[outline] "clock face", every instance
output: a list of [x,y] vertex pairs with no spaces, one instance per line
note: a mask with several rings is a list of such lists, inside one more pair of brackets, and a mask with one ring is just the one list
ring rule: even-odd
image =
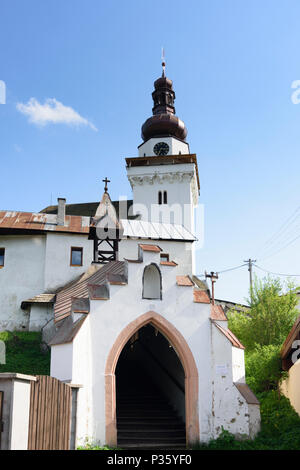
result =
[[154,146],[153,150],[155,154],[159,156],[163,156],[167,155],[170,149],[168,144],[164,142],[159,142]]

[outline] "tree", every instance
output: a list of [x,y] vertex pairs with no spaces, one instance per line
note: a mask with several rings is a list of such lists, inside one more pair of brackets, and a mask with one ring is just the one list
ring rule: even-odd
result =
[[250,308],[241,308],[239,312],[232,310],[228,313],[229,327],[237,336],[249,351],[255,349],[256,345],[260,346],[275,345],[280,346],[285,339],[300,312],[296,309],[297,301],[297,297],[295,287],[291,282],[283,283],[278,279],[267,277],[262,280],[255,279],[253,288],[251,292]]

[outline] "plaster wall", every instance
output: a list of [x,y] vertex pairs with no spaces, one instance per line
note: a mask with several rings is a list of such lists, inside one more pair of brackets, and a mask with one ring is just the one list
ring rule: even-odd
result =
[[5,249],[5,263],[4,267],[0,269],[0,330],[27,330],[29,326],[29,314],[21,309],[21,302],[44,291],[45,244],[45,235],[28,236],[22,235],[19,236],[0,236],[0,247]]
[[294,365],[289,369],[288,378],[284,380],[281,386],[281,390],[284,395],[290,400],[291,404],[300,416],[300,391],[299,393],[300,387],[300,359],[298,359]]

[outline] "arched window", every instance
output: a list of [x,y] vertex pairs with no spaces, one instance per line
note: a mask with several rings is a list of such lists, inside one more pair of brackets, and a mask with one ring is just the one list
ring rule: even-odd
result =
[[153,263],[145,267],[143,275],[143,293],[142,297],[145,299],[157,299],[161,300],[162,296],[162,283],[160,270],[156,264]]
[[166,204],[167,204],[167,191],[164,191],[163,196],[163,203]]
[[162,203],[162,193],[160,190],[158,193],[158,204],[161,205]]

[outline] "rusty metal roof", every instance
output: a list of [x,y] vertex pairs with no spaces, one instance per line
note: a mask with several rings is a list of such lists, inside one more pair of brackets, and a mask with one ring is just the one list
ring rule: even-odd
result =
[[122,279],[126,279],[127,265],[124,261],[113,261],[103,265],[92,265],[87,272],[83,274],[80,278],[69,284],[58,292],[56,296],[56,302],[54,308],[54,313],[55,321],[57,322],[70,315],[72,310],[72,300],[80,298],[89,298],[89,285],[102,285],[109,281],[109,276],[114,275],[122,275]]
[[220,331],[223,335],[227,337],[227,339],[231,342],[233,346],[241,349],[245,349],[245,348],[235,335],[234,335],[230,329],[226,329],[222,327],[214,321],[213,322],[213,323]]
[[57,232],[76,233],[89,234],[90,217],[74,216],[65,216],[65,225],[57,225],[57,214],[34,213],[9,211],[0,211],[0,233],[6,232],[6,230],[19,232],[24,231],[33,231],[46,232],[44,231]]
[[246,383],[242,383],[236,382],[234,384],[241,394],[245,399],[248,404],[252,404],[259,405],[260,403],[259,401],[248,385]]

